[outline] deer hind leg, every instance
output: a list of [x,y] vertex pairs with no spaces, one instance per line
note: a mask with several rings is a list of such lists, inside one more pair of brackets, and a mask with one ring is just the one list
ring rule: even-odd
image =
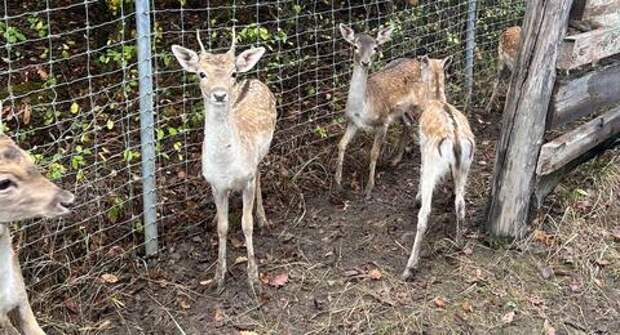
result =
[[456,241],[457,245],[461,245],[463,236],[463,226],[465,222],[465,212],[466,214],[465,206],[466,204],[464,199],[467,180],[472,159],[470,152],[475,149],[473,147],[468,150],[463,152],[464,157],[463,158],[459,169],[455,171],[453,175],[455,195],[454,201],[456,218]]
[[373,145],[370,154],[369,175],[367,184],[365,190],[365,196],[368,200],[375,185],[375,173],[377,160],[380,154],[381,148],[386,136],[388,125],[384,125],[378,129],[375,135]]
[[257,190],[256,189],[257,184],[255,180],[250,180],[243,191],[243,204],[242,225],[242,229],[244,234],[247,252],[248,264],[247,270],[248,272],[248,282],[250,287],[256,297],[256,288],[260,289],[257,266],[255,256],[253,242],[253,214],[254,201]]
[[9,318],[9,316],[7,315],[0,314],[0,334],[3,335],[18,335],[20,334],[17,329],[15,329]]
[[336,185],[339,190],[342,190],[342,184],[341,186],[342,177],[342,173],[344,157],[346,149],[350,142],[354,137],[358,129],[355,123],[349,122],[346,130],[338,145],[338,159],[336,169],[335,179]]
[[213,196],[217,210],[217,216],[218,224],[217,222],[218,242],[218,261],[216,273],[217,291],[221,293],[224,289],[225,276],[227,271],[226,254],[226,250],[228,227],[228,210],[229,206],[228,191],[219,191],[213,187],[212,188]]
[[498,88],[499,84],[502,79],[502,77],[504,69],[504,64],[500,62],[500,64],[496,75],[494,81],[492,94],[487,105],[485,109],[488,113],[492,108],[495,100],[497,96]]
[[404,280],[410,279],[414,270],[418,267],[422,242],[428,226],[428,220],[430,215],[432,198],[433,192],[436,185],[445,171],[445,161],[434,152],[425,153],[423,148],[422,157],[422,166],[420,178],[420,188],[419,192],[421,201],[421,207],[418,213],[417,231],[411,253],[404,271],[401,277]]
[[261,186],[260,177],[260,172],[257,172],[256,181],[256,210],[258,222],[260,228],[265,228],[270,226],[270,223],[266,217],[265,211],[263,206],[263,202]]

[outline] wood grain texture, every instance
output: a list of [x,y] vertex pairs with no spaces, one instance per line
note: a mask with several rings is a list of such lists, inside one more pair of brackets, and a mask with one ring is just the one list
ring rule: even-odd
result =
[[596,24],[598,25],[611,27],[620,25],[620,0],[575,0],[570,16],[572,20],[581,20]]
[[547,123],[548,130],[560,127],[568,123],[597,111],[598,109],[615,103],[620,101],[620,62],[607,67],[597,69],[582,76],[581,77],[557,81],[555,87],[550,107],[549,121]]
[[491,187],[491,197],[488,208],[487,227],[493,235],[517,237],[524,235],[530,211],[530,205],[535,186],[536,167],[545,129],[545,122],[556,76],[555,69],[559,53],[559,45],[566,31],[572,0],[533,0],[528,2],[527,12],[524,20],[522,44],[508,94],[502,122],[502,129],[497,147],[494,176]]
[[601,28],[591,31],[566,37],[562,44],[558,66],[559,69],[566,70],[574,69],[583,65],[592,63],[604,58],[620,53],[620,26],[614,26]]

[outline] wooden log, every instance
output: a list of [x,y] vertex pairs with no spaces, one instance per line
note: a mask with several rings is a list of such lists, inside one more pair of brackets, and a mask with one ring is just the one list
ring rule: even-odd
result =
[[600,26],[615,27],[620,26],[620,0],[575,0],[570,15],[570,19],[573,20],[585,21]]
[[543,145],[541,149],[536,173],[540,176],[552,173],[584,153],[611,137],[616,136],[620,133],[620,106],[617,107],[590,121],[572,130]]
[[601,28],[591,31],[566,37],[562,45],[558,64],[558,68],[564,70],[568,70],[576,68],[582,65],[589,64],[610,56],[620,53],[620,26],[609,27]]
[[541,176],[538,181],[535,193],[535,206],[538,208],[542,207],[544,200],[549,193],[551,193],[564,177],[580,165],[588,161],[601,154],[606,150],[613,148],[620,145],[620,136],[617,135],[606,140],[600,144],[589,150],[582,155],[553,172],[547,175]]
[[550,107],[549,120],[547,124],[548,129],[552,129],[560,127],[575,120],[588,115],[600,108],[614,103],[620,101],[620,62],[613,65],[590,72],[578,78],[557,81],[555,87]]
[[487,227],[493,235],[518,237],[523,235],[529,218],[531,202],[535,187],[536,167],[545,129],[545,122],[556,76],[555,69],[559,53],[559,45],[565,33],[572,0],[530,0],[528,5],[524,21],[523,37],[515,71],[512,77],[502,121],[502,129],[497,147],[494,176],[491,186],[491,196],[488,208]]

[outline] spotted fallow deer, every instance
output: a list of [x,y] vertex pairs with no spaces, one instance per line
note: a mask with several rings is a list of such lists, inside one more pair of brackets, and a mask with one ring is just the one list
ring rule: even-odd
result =
[[242,229],[245,236],[248,260],[248,275],[250,288],[256,295],[255,284],[260,288],[253,244],[253,207],[256,199],[258,223],[262,228],[268,224],[263,207],[258,166],[269,150],[276,124],[276,101],[274,95],[264,83],[255,79],[246,79],[236,82],[237,74],[246,72],[253,68],[265,52],[263,47],[249,49],[235,57],[235,39],[234,34],[231,48],[227,53],[215,54],[206,51],[197,31],[197,38],[201,49],[199,53],[177,45],[172,45],[172,51],[180,64],[186,71],[197,74],[206,114],[202,155],[202,174],[210,185],[217,210],[217,227],[219,243],[218,264],[216,274],[217,289],[220,293],[224,288],[225,275],[227,271],[226,249],[228,226],[228,198],[231,191],[242,191],[243,204]]
[[406,58],[397,59],[389,63],[382,69],[369,76],[369,68],[379,46],[388,41],[393,29],[389,27],[379,30],[376,39],[364,33],[356,33],[348,26],[340,24],[340,31],[345,41],[352,45],[354,49],[353,70],[346,104],[345,115],[348,121],[346,131],[338,145],[338,160],[336,169],[335,180],[337,188],[341,190],[342,173],[345,150],[359,129],[375,132],[374,141],[370,154],[369,175],[364,194],[369,197],[375,184],[375,173],[376,163],[389,126],[396,120],[400,120],[405,126],[402,133],[392,165],[396,165],[401,160],[409,132],[406,126],[406,119],[405,114],[415,110],[416,106],[425,99],[425,88],[420,79],[420,65],[418,60]]
[[456,241],[460,245],[462,224],[465,218],[465,188],[475,149],[475,139],[465,116],[453,106],[448,103],[445,96],[445,83],[443,71],[443,60],[428,59],[422,63],[422,77],[427,84],[429,93],[434,92],[430,100],[422,106],[422,111],[419,120],[419,131],[421,158],[420,184],[416,198],[421,204],[418,215],[417,230],[412,251],[402,276],[404,280],[409,279],[414,271],[418,266],[422,241],[427,228],[434,188],[449,171],[454,182],[456,222]]
[[6,135],[0,135],[0,333],[4,330],[15,330],[10,324],[8,316],[12,319],[14,326],[25,335],[40,335],[45,333],[38,324],[35,318],[28,299],[25,285],[17,257],[12,248],[9,226],[10,222],[39,217],[50,218],[69,213],[67,206],[73,202],[74,197],[70,192],[60,189],[40,173],[27,153],[21,149]]
[[497,73],[494,81],[492,94],[486,107],[486,111],[490,111],[496,98],[499,84],[506,79],[504,77],[510,74],[514,71],[517,56],[519,51],[521,38],[521,27],[517,26],[512,26],[503,31],[500,37],[498,47],[498,56]]

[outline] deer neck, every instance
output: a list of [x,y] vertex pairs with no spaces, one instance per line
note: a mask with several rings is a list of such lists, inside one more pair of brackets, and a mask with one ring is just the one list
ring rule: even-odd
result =
[[236,140],[236,131],[232,116],[233,111],[230,102],[224,105],[216,105],[211,103],[205,99],[205,108],[206,112],[204,134],[205,138],[203,148],[208,156],[221,155],[230,156],[229,154],[238,148],[238,144]]
[[358,64],[354,64],[353,71],[350,84],[346,106],[347,111],[349,114],[354,113],[364,113],[367,103],[367,95],[368,69],[365,67]]

